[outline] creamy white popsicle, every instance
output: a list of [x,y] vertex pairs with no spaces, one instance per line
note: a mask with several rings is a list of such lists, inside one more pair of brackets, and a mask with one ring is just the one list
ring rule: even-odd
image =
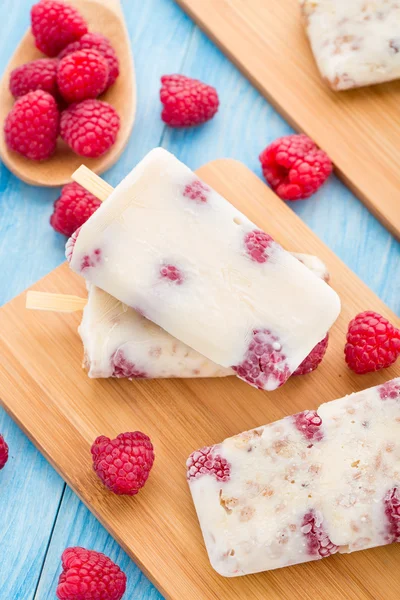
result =
[[223,576],[237,576],[273,569],[326,557],[337,552],[346,553],[400,541],[400,377],[385,384],[321,405],[317,411],[306,411],[265,426],[232,437],[219,444],[196,451],[188,458],[188,481],[211,563],[215,570]]
[[72,269],[84,276],[87,280],[138,311],[180,340],[213,362],[234,370],[237,375],[255,387],[272,390],[283,384],[319,341],[323,338],[339,314],[340,302],[336,293],[273,240],[169,153],[159,147],[146,156],[81,228],[78,236],[70,240],[67,251]]
[[396,0],[300,0],[302,10],[306,23],[306,28],[315,59],[322,76],[333,89],[341,90],[389,81],[400,77],[400,3]]

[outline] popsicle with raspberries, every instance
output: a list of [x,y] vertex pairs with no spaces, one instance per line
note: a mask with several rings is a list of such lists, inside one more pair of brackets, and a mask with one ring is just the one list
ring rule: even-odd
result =
[[218,573],[228,577],[254,573],[327,557],[336,553],[348,553],[400,541],[400,377],[384,384],[321,405],[316,411],[310,410],[232,437],[219,444],[194,452],[187,461],[187,477],[211,564]]
[[369,1],[360,0],[300,0],[302,13],[304,17],[308,36],[314,56],[321,74],[333,90],[342,90],[379,83],[400,78],[400,3],[396,0]]
[[323,338],[339,314],[341,302],[333,289],[287,252],[266,233],[258,229],[253,223],[167,151],[159,148],[150,152],[116,188],[67,245],[71,268],[87,280],[143,314],[172,335],[215,363],[234,370],[241,379],[260,389],[272,390],[284,384],[309,353]]

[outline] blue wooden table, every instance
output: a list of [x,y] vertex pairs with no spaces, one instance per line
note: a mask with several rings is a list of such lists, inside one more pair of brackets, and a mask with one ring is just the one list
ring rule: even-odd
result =
[[[290,128],[278,114],[171,0],[124,0],[123,4],[135,59],[138,90],[138,109],[135,127],[127,148],[120,160],[105,176],[113,186],[153,147],[161,144],[193,168],[218,157],[232,157],[240,160],[261,176],[258,154],[273,138],[292,132]],[[104,552],[118,562],[128,575],[127,599],[152,600],[161,598],[159,593],[112,539],[6,414],[0,410],[0,430],[10,445],[10,461],[0,475],[0,600],[53,600],[60,568],[60,557],[64,548],[71,545],[80,545]],[[343,184],[333,176],[327,185],[311,199],[293,204],[293,208],[324,241],[396,312],[400,314],[400,245],[374,218]],[[64,238],[53,231],[48,222],[58,190],[32,188],[19,181],[0,163],[0,305],[6,302],[64,261]],[[166,128],[160,119],[159,82],[161,74],[178,72],[201,79],[215,86],[220,94],[221,106],[216,118],[204,126],[193,130],[174,130]],[[4,1],[0,3],[0,22],[4,24],[0,41],[0,67],[4,69],[20,38],[28,26],[31,0]]]

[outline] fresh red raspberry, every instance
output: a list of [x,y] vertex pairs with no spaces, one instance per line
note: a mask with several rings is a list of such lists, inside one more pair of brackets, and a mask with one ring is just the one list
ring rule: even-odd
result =
[[282,350],[282,346],[277,337],[271,334],[270,330],[264,329],[258,329],[253,331],[253,335],[243,361],[238,365],[232,367],[237,376],[258,389],[272,390],[284,384],[289,377],[291,373],[286,361],[286,357]]
[[32,33],[35,39],[36,47],[46,55],[52,57],[57,56],[61,50],[70,43],[76,41],[87,32],[88,28],[85,20],[76,9],[69,4],[56,0],[41,0],[31,8],[31,21]]
[[50,94],[41,90],[37,90],[20,97],[16,102],[6,118],[4,127],[5,139],[8,148],[30,159],[39,161],[47,159],[54,153],[59,129],[59,113],[56,101]]
[[347,335],[347,342],[345,346],[345,358],[348,365],[356,374],[363,374],[379,370],[391,366],[396,360],[400,354],[400,330],[396,328],[385,318],[379,314],[373,311],[365,311],[357,315],[349,324]]
[[309,354],[303,361],[299,366],[293,373],[293,375],[302,375],[310,373],[316,369],[322,361],[325,355],[328,346],[329,338],[329,334],[327,334],[323,340],[317,344]]
[[57,231],[67,236],[71,236],[80,226],[84,224],[87,220],[97,209],[101,203],[97,198],[77,183],[73,182],[66,185],[62,188],[60,197],[54,202],[54,211],[50,218],[50,225]]
[[143,379],[149,377],[142,369],[138,369],[136,365],[127,359],[123,352],[119,349],[113,354],[111,358],[111,362],[114,368],[112,376],[118,378],[139,379]]
[[177,267],[173,265],[168,264],[164,265],[160,268],[160,277],[165,278],[178,285],[182,284],[184,280],[184,277],[181,271]]
[[32,61],[15,68],[10,75],[10,90],[15,99],[35,90],[42,90],[47,92],[57,98],[58,87],[57,89],[57,69],[58,59],[43,58]]
[[55,596],[60,600],[121,600],[125,593],[127,580],[126,576],[116,564],[108,557],[101,553],[79,547],[71,547],[63,551],[62,558],[62,566],[63,570],[60,576]]
[[117,495],[136,495],[145,484],[147,480],[155,458],[153,447],[149,437],[140,431],[119,434],[114,440],[101,436],[96,439],[91,448],[94,470],[106,487]]
[[393,487],[395,488],[389,490],[384,499],[385,512],[388,522],[388,530],[389,536],[388,543],[400,542],[400,488]]
[[8,460],[8,455],[9,449],[7,444],[2,435],[0,435],[0,470],[3,469]]
[[289,418],[292,418],[296,427],[304,436],[307,440],[314,441],[320,441],[323,437],[323,433],[321,429],[322,422],[321,418],[315,410],[307,410],[296,414]]
[[116,140],[120,125],[120,119],[118,114],[112,106],[105,102],[93,99],[88,99],[80,103],[72,105],[62,112],[61,116],[60,129],[61,136],[64,140],[76,154],[87,157],[95,158],[100,156],[110,149]]
[[218,454],[218,447],[214,446],[209,447],[204,447],[199,450],[192,453],[189,457],[186,463],[187,469],[187,478],[188,480],[200,477],[201,475],[206,474],[212,475],[220,482],[227,482],[230,478],[230,472],[231,466],[229,462]]
[[307,538],[307,546],[309,554],[320,558],[324,558],[338,552],[339,547],[332,543],[322,525],[323,518],[316,511],[312,510],[304,515],[301,531]]
[[303,134],[295,134],[279,138],[266,147],[259,156],[264,176],[277,195],[284,200],[295,200],[307,198],[318,190],[332,172],[332,163],[327,154],[322,150],[307,136]]
[[245,244],[247,253],[253,261],[257,262],[262,263],[266,262],[269,257],[268,251],[274,243],[273,238],[268,234],[260,230],[255,230],[250,232],[245,235]]
[[88,49],[96,50],[98,52],[106,59],[108,65],[109,73],[106,88],[107,90],[115,81],[119,74],[119,61],[114,49],[112,46],[110,41],[106,37],[99,33],[85,33],[79,40],[68,45],[60,54],[58,58],[61,59],[70,54],[79,50]]
[[78,102],[90,98],[95,98],[101,94],[105,89],[107,84],[109,71],[106,59],[97,51],[89,49],[85,49],[69,54],[61,60],[58,67],[57,78],[58,87],[63,98],[68,103]]
[[216,113],[218,109],[219,103],[217,92],[213,87],[203,83],[198,80],[187,77],[183,75],[176,74],[174,75],[166,75],[161,78],[162,86],[160,92],[160,97],[161,101],[164,106],[161,117],[163,121],[172,127],[184,127],[198,125],[211,119]]

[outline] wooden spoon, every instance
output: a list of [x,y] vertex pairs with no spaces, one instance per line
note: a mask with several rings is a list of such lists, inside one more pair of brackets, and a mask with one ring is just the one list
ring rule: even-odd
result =
[[14,99],[9,90],[9,74],[16,66],[44,56],[36,49],[30,30],[26,33],[16,50],[7,67],[0,84],[0,158],[9,169],[18,177],[31,185],[44,186],[59,186],[71,181],[71,174],[83,163],[96,173],[102,173],[116,162],[125,147],[133,127],[136,107],[136,96],[134,66],[127,29],[125,23],[120,0],[67,0],[76,7],[87,20],[90,32],[99,32],[109,38],[117,54],[120,64],[120,74],[115,83],[99,98],[110,103],[117,111],[121,118],[121,126],[116,143],[107,153],[96,159],[84,158],[73,153],[60,138],[53,158],[43,162],[29,160],[8,149],[5,143],[3,131],[5,118],[14,104]]

